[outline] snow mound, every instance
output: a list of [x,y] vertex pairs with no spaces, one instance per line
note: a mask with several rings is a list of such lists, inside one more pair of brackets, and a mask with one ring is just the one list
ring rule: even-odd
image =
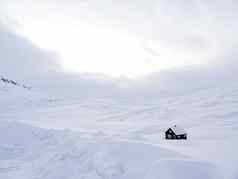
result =
[[37,152],[39,154],[33,154],[30,162],[32,167],[28,168],[24,173],[35,173],[39,178],[50,179],[66,178],[69,179],[81,178],[88,179],[129,179],[131,178],[144,179],[153,163],[161,159],[176,158],[184,158],[184,156],[176,152],[161,148],[162,147],[138,143],[119,141],[87,141],[74,139],[70,137],[67,139],[61,136],[59,138],[48,143],[48,146],[44,146],[41,150]]
[[73,179],[77,178],[88,179],[129,179],[133,178],[140,179],[144,179],[144,178],[150,170],[151,166],[159,160],[171,159],[185,159],[186,157],[176,152],[154,145],[140,143],[136,143],[131,141],[116,141],[108,139],[100,140],[84,140],[77,134],[70,131],[57,131],[41,129],[18,123],[8,122],[0,122],[0,138],[1,142],[0,147],[0,178],[19,179],[27,178],[31,179],[35,178],[40,179]]
[[151,169],[148,175],[147,175],[146,179],[156,179],[160,178],[167,179],[216,179],[221,179],[223,178],[219,171],[215,166],[210,163],[203,161],[173,160],[162,160],[158,162],[151,168]]

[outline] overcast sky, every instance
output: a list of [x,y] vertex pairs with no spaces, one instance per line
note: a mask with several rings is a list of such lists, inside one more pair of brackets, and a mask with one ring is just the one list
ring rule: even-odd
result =
[[146,75],[158,71],[192,65],[197,65],[210,63],[214,59],[235,48],[238,40],[236,34],[238,27],[237,19],[238,15],[238,2],[234,0],[193,0],[189,1],[169,0],[125,0],[119,1],[99,0],[43,0],[39,1],[23,0],[2,0],[0,5],[2,22],[27,38],[35,44],[44,49],[53,50],[59,57],[63,69],[70,71],[82,72],[103,73],[110,76],[119,76],[136,77]]
[[146,85],[158,83],[158,81],[168,84],[167,80],[183,81],[182,85],[193,82],[194,78],[202,83],[208,79],[213,82],[218,77],[225,82],[224,78],[235,79],[238,69],[237,49],[238,45],[238,20],[238,1],[232,0],[193,0],[189,1],[169,0],[122,0],[118,1],[100,0],[43,0],[39,1],[25,0],[0,0],[0,60],[1,64],[0,69],[2,74],[19,76],[33,76],[38,74],[54,72],[76,72],[84,75],[83,80],[91,80],[90,84],[95,82],[94,74],[100,74],[99,80],[107,79],[107,85],[113,86],[112,82],[114,77],[122,84],[132,83],[127,78],[136,79]]

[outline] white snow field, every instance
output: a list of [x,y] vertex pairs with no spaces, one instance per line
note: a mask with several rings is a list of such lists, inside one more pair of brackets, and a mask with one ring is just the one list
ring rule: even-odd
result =
[[[126,100],[122,98],[97,98],[87,99],[74,97],[68,98],[61,96],[51,96],[32,90],[23,89],[18,86],[14,87],[1,83],[0,90],[0,179],[238,179],[238,173],[238,85],[234,84],[230,86],[199,89],[189,93],[163,97],[162,95],[150,100]],[[164,131],[175,123],[181,126],[188,132],[188,140],[178,141],[168,141],[164,139]]]

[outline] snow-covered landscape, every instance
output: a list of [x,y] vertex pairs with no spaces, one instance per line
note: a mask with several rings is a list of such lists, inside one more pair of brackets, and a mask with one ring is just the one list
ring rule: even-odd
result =
[[[237,178],[238,166],[238,156],[236,152],[238,148],[237,138],[238,134],[237,112],[238,100],[238,85],[234,84],[228,87],[220,87],[197,90],[190,94],[161,97],[155,100],[145,101],[130,101],[121,99],[83,99],[79,98],[67,99],[47,95],[38,91],[24,89],[18,86],[1,82],[1,120],[0,129],[1,133],[0,158],[0,178],[13,179],[17,178],[56,179],[64,178],[71,179],[79,178],[86,179],[129,179],[133,178],[150,179],[160,178],[171,179],[180,179],[193,178],[202,179]],[[184,127],[188,134],[188,140],[169,141],[164,139],[164,131],[174,124],[178,124]]]
[[188,1],[170,0],[127,0],[123,1],[93,0],[43,0],[39,1],[25,0],[0,0],[0,179],[238,179],[238,55],[237,50],[238,38],[238,7],[237,0],[192,0]]

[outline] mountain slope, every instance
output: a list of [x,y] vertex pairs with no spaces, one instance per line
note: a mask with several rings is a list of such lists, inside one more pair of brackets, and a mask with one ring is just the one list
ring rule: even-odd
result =
[[[104,178],[123,179],[136,178],[140,179],[159,178],[172,179],[178,177],[185,179],[193,177],[195,172],[200,171],[196,176],[209,179],[222,178],[236,179],[238,171],[238,158],[236,154],[238,147],[237,137],[238,133],[237,109],[238,103],[238,85],[234,83],[227,86],[199,89],[189,93],[172,95],[168,97],[158,96],[153,99],[130,101],[132,100],[114,97],[110,99],[92,98],[84,99],[75,97],[67,98],[58,95],[54,96],[46,96],[27,90],[19,90],[15,87],[8,91],[0,92],[1,103],[0,116],[0,127],[2,134],[0,154],[1,158],[0,163],[2,170],[1,177],[13,179],[21,177],[30,179],[34,178],[41,179],[78,178],[87,179]],[[181,125],[188,133],[188,141],[164,141],[164,131],[173,124]],[[37,127],[26,126],[17,122],[30,124]],[[36,127],[49,128],[53,130],[40,129]],[[72,130],[71,133],[67,128]]]

